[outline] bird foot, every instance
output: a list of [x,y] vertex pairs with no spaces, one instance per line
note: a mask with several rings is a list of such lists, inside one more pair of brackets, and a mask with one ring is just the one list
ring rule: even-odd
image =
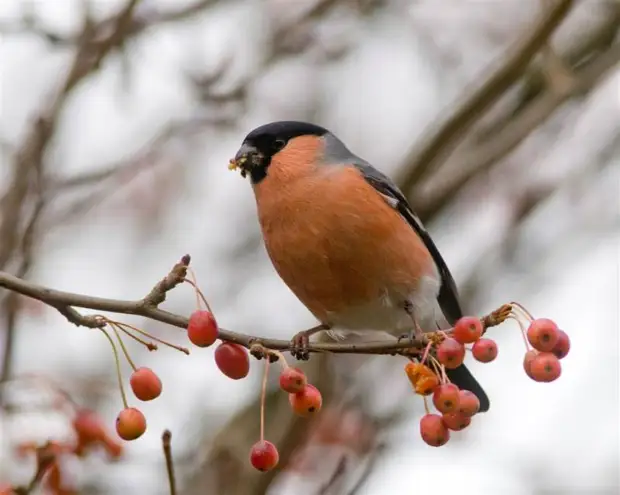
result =
[[290,342],[290,352],[293,357],[299,360],[309,360],[309,353],[308,348],[310,336],[318,332],[330,328],[325,325],[320,325],[310,329],[299,332],[293,336]]
[[398,343],[405,339],[409,340],[409,344],[412,345],[417,342],[423,341],[424,337],[424,333],[419,326],[416,325],[415,328],[413,328],[406,333],[398,337]]

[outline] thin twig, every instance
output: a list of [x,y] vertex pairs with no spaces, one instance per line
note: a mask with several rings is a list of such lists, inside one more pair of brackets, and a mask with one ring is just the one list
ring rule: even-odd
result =
[[162,438],[162,445],[165,459],[168,478],[170,495],[177,495],[176,486],[176,482],[174,470],[174,466],[171,451],[171,434],[170,430],[166,429],[163,433]]

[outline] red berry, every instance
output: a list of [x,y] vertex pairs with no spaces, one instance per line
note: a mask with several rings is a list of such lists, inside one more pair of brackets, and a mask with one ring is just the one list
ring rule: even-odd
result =
[[247,376],[249,372],[249,358],[247,350],[243,346],[233,343],[227,342],[223,342],[216,348],[215,355],[215,362],[224,375],[235,380],[241,379]]
[[481,337],[483,332],[483,325],[479,318],[468,316],[459,319],[454,326],[454,329],[452,335],[455,340],[462,344],[473,343]]
[[553,354],[549,352],[541,352],[532,361],[530,367],[531,374],[534,380],[538,382],[551,382],[557,379],[561,374],[561,365],[559,359]]
[[433,396],[433,403],[437,409],[439,411],[443,413],[449,413],[457,410],[459,403],[459,388],[455,385],[451,383],[447,383],[438,386],[435,390]]
[[322,406],[322,397],[317,388],[310,384],[307,384],[302,391],[294,394],[289,394],[289,402],[294,412],[300,416],[304,416],[305,417],[313,415],[319,412]]
[[146,429],[146,420],[141,411],[136,408],[126,408],[121,411],[117,417],[116,422],[116,431],[121,438],[125,440],[134,440],[142,436]]
[[187,331],[188,337],[193,344],[199,347],[207,347],[212,345],[218,337],[219,331],[214,315],[210,312],[205,310],[195,310],[190,316]]
[[478,398],[471,391],[465,390],[460,390],[459,395],[459,403],[458,412],[466,416],[471,417],[478,413],[480,407],[480,403]]
[[480,362],[487,363],[495,360],[498,354],[498,348],[496,343],[494,340],[486,338],[482,338],[475,342],[472,348],[472,353],[474,358]]
[[566,357],[570,350],[570,340],[568,336],[564,331],[559,329],[558,332],[559,337],[557,342],[553,348],[551,352],[556,355],[557,358],[561,360]]
[[445,445],[450,440],[450,433],[446,426],[443,422],[442,417],[436,414],[427,414],[420,420],[420,432],[424,442],[433,447],[437,447]]
[[79,409],[71,423],[78,438],[78,442],[82,444],[89,444],[97,442],[106,437],[106,429],[100,417],[93,411],[86,409]]
[[464,429],[470,425],[471,421],[471,417],[459,412],[443,414],[442,420],[448,429],[455,431],[459,431]]
[[304,373],[299,368],[287,367],[281,371],[279,379],[280,388],[284,391],[290,393],[297,393],[303,391],[303,390],[307,384],[307,379]]
[[538,351],[534,350],[528,350],[524,356],[523,365],[524,369],[526,373],[530,378],[534,380],[534,376],[532,374],[531,369],[531,365],[533,361],[538,355]]
[[550,352],[555,346],[559,338],[559,330],[556,324],[550,320],[545,318],[541,318],[532,321],[527,331],[527,338],[531,345],[537,350],[543,352]]
[[269,471],[275,467],[279,461],[279,454],[277,449],[273,443],[264,440],[256,443],[252,446],[250,453],[250,461],[253,467],[258,470],[264,472]]
[[158,376],[148,367],[141,367],[132,373],[130,380],[130,385],[134,394],[139,400],[148,401],[155,399],[162,393],[162,383]]
[[463,363],[465,355],[465,346],[452,338],[447,338],[437,347],[437,358],[447,369],[455,369]]

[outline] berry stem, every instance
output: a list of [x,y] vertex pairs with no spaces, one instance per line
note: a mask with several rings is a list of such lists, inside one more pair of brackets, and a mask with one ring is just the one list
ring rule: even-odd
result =
[[133,370],[134,371],[138,370],[135,364],[131,358],[127,349],[122,340],[118,330],[118,326],[110,322],[109,324],[113,331],[117,339],[123,353],[128,362]]
[[432,365],[435,369],[437,374],[438,374],[441,382],[444,383],[450,383],[450,381],[447,376],[447,374],[445,371],[445,366],[438,361],[435,357],[431,355],[429,360]]
[[191,280],[187,278],[183,280],[193,286],[196,292],[198,298],[198,295],[202,300],[210,313],[214,314],[204,294],[194,281]]
[[132,330],[142,335],[152,339],[162,344],[180,351],[188,355],[190,354],[189,349],[170,343],[134,326],[129,324],[111,320],[107,320],[108,322],[119,326],[125,333],[129,333],[126,329]]
[[424,351],[424,353],[420,362],[423,365],[428,357],[430,350],[432,346],[432,342],[429,342],[426,347]]
[[511,302],[510,304],[515,308],[520,310],[529,320],[530,321],[534,320],[533,316],[524,306],[517,302]]
[[518,317],[514,315],[507,316],[509,317],[507,318],[515,320],[518,324],[520,329],[520,332],[523,338],[526,349],[527,352],[531,349],[527,338],[525,329],[522,322]]
[[112,348],[114,356],[118,383],[124,407],[127,410],[128,406],[127,400],[122,381],[122,378],[120,366],[120,362],[117,349],[112,339],[104,328],[99,327],[108,340]]
[[265,364],[262,382],[261,394],[260,417],[260,442],[264,441],[264,426],[265,410],[266,390],[268,374],[269,364],[270,364],[269,359],[265,359]]
[[285,369],[289,367],[289,366],[283,353],[280,352],[280,351],[268,349],[267,352],[268,354],[272,354],[278,357],[278,359],[283,369]]
[[126,335],[141,344],[145,346],[149,351],[153,351],[158,350],[158,346],[155,343],[144,340],[137,336],[133,334],[124,328],[117,322],[113,321],[102,315],[98,315],[103,321],[110,325],[116,325],[117,328]]
[[[187,272],[189,275],[191,280],[185,279],[183,280],[186,282],[191,284],[194,288],[195,295],[196,299],[197,309],[200,310],[201,308],[201,301],[199,291],[197,285],[197,279],[195,273],[191,267],[187,267]],[[207,307],[208,309],[208,305],[207,303]]]
[[425,409],[426,414],[430,414],[430,410],[428,404],[427,396],[423,396],[424,407]]

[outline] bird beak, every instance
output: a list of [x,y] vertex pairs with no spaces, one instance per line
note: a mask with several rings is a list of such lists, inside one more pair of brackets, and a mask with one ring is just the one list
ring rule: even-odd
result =
[[262,158],[259,151],[253,146],[246,143],[243,143],[233,159],[230,160],[229,169],[234,170],[240,168],[242,177],[245,177],[246,173],[255,165],[259,163]]

